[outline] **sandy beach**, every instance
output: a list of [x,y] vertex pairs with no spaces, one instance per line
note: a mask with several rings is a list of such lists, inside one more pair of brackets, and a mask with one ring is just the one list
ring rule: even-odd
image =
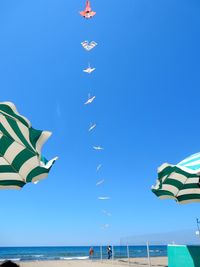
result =
[[[134,258],[129,261],[126,259],[121,259],[112,261],[108,261],[102,260],[104,261],[90,260],[81,260],[61,261],[44,261],[24,262],[20,262],[20,266],[23,267],[111,267],[115,265],[116,266],[129,266],[129,265],[134,267],[145,266],[149,266],[147,258]],[[155,258],[151,258],[151,266],[154,267],[167,267],[167,257],[153,257]]]

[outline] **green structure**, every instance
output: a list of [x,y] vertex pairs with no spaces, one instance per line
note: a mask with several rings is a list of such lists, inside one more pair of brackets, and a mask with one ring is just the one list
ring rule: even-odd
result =
[[200,246],[184,245],[168,245],[168,267],[200,267]]

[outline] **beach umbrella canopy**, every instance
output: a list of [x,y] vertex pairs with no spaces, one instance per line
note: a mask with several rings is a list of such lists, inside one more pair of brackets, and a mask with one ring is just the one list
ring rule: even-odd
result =
[[176,200],[177,202],[182,203],[200,202],[200,152],[190,156],[182,161],[176,165],[171,165],[167,163],[162,164],[158,169],[158,178],[155,186],[152,186],[152,190],[155,195],[162,199],[171,198]]
[[26,183],[31,182],[36,182],[46,177],[52,165],[57,158],[47,161],[41,154],[41,150],[43,145],[46,141],[51,135],[51,132],[37,130],[32,127],[28,119],[23,116],[19,114],[14,104],[10,102],[0,102],[0,188],[12,188],[19,189],[23,187]]

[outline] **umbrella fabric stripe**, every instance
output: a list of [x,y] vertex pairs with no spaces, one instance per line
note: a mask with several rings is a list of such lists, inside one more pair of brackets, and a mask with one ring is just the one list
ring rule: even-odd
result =
[[180,181],[173,179],[167,179],[167,182],[166,180],[165,185],[170,185],[174,187],[175,187],[180,190],[183,186],[183,182],[182,184]]
[[37,156],[33,157],[32,157],[25,161],[24,163],[19,170],[19,174],[26,179],[27,179],[27,177],[30,172],[30,170],[34,169],[39,165],[38,158]]
[[184,166],[186,167],[193,170],[199,170],[200,168],[200,161],[195,163],[197,163],[198,164],[189,165]]
[[45,131],[43,131],[38,139],[36,143],[36,151],[37,149],[38,153],[41,153],[41,149],[43,145],[51,135],[51,132]]
[[27,182],[31,182],[32,180],[36,181],[37,180],[36,177],[46,173],[48,176],[48,173],[50,170],[55,161],[56,160],[53,160],[50,166],[48,167],[50,168],[41,167],[39,166],[34,169],[28,174],[26,180],[27,178]]
[[31,182],[33,178],[41,174],[48,173],[49,171],[48,169],[41,167],[37,166],[39,167],[37,167],[30,172],[29,173],[27,176],[27,182]]
[[30,150],[25,149],[23,150],[19,153],[18,154],[13,161],[12,164],[17,171],[19,171],[23,164],[28,160],[33,157],[35,156],[29,151]]
[[190,200],[200,200],[200,194],[185,194],[187,195],[182,195],[177,197],[178,201],[180,202],[184,201],[186,204],[187,200],[189,202],[195,202]]
[[36,148],[36,144],[38,140],[42,134],[43,131],[39,130],[37,130],[31,127],[30,130],[30,141],[34,148]]
[[[3,134],[4,135],[13,140],[12,136],[11,136],[7,130],[3,127],[2,123],[1,123],[0,124],[0,130]],[[0,122],[1,122],[1,117],[0,115]]]
[[174,173],[169,174],[167,178],[169,179],[173,179],[180,182],[182,184],[184,184],[186,182],[187,178],[188,177],[186,177],[182,174],[177,173],[173,172]]
[[199,179],[197,178],[193,178],[191,182],[187,181],[186,183],[181,183],[181,182],[174,179],[167,179],[167,181],[163,184],[167,185],[171,185],[175,187],[180,190],[183,188],[183,185],[185,189],[190,188],[200,188],[200,185],[198,183]]
[[27,147],[26,143],[27,145],[27,142],[30,147],[32,151],[34,151],[35,154],[35,148],[32,144],[30,140],[30,130],[21,123],[20,122],[16,122],[16,124],[18,128],[19,129],[22,136],[23,140],[20,138],[23,142],[26,147]]
[[200,177],[196,177],[192,178],[192,176],[190,179],[189,177],[185,183],[185,185],[190,184],[199,184],[200,180]]
[[[41,148],[45,141],[50,137],[51,133],[49,132],[36,130],[31,127],[29,130],[24,127],[23,124],[18,123],[13,120],[9,118],[5,119],[7,118],[2,117],[1,119],[0,117],[1,123],[0,130],[7,136],[8,136],[12,139],[16,140],[17,141],[21,144],[25,146],[35,153],[40,153]],[[40,142],[39,143],[38,140],[42,137],[43,137],[44,141]],[[38,143],[39,149],[36,149],[36,148],[37,144],[37,141],[39,144]],[[43,135],[46,135],[46,138],[44,139]],[[35,148],[37,151],[35,151],[34,152]]]
[[185,188],[179,192],[178,195],[178,196],[187,195],[193,194],[198,195],[199,194],[200,196],[200,188],[193,188],[185,189]]
[[48,172],[44,173],[46,172],[43,173],[38,175],[33,178],[32,181],[34,183],[40,181],[48,176]]
[[179,189],[176,187],[171,185],[165,184],[163,184],[162,189],[162,190],[171,192],[174,196],[175,195],[177,194]]
[[20,132],[20,128],[18,126],[17,122],[13,120],[10,120],[8,121],[13,130],[20,140],[23,145],[29,149],[34,152],[33,148],[32,147],[29,143],[25,138],[21,131]]
[[30,126],[30,124],[29,120],[28,120],[23,116],[19,114],[16,108],[13,104],[8,102],[5,102],[0,104],[0,110],[4,112],[3,113],[7,114],[8,116],[12,116],[13,118],[18,120],[22,122],[22,123],[28,127]]
[[200,185],[197,183],[189,183],[191,184],[188,183],[186,184],[184,184],[184,189],[194,189],[192,188],[196,189],[194,188],[199,189],[200,189]]
[[165,190],[156,190],[152,189],[152,192],[158,196],[158,197],[163,196],[173,196],[174,197],[173,193],[170,192]]
[[13,142],[7,149],[5,153],[4,154],[4,158],[7,162],[11,164],[14,160],[17,155],[22,151],[24,150],[24,147],[18,143],[17,142]]
[[179,166],[183,166],[188,167],[192,166],[191,167],[196,165],[200,165],[200,158],[196,158],[198,159],[185,163],[187,164],[177,165]]
[[196,199],[194,198],[192,199],[191,199],[183,201],[179,201],[177,200],[179,204],[187,204],[196,202],[200,202],[200,199]]
[[20,181],[22,180],[20,175],[18,173],[14,172],[10,172],[6,173],[7,172],[3,173],[1,171],[0,175],[0,179],[1,181],[6,180],[13,180]]
[[161,174],[163,171],[167,170],[165,169],[170,167],[172,166],[167,163],[165,163],[163,164],[159,167],[157,171],[159,173],[157,174]]
[[200,169],[195,169],[188,167],[182,166],[178,166],[178,168],[182,170],[189,175],[186,176],[190,177],[192,174],[193,176],[196,175],[196,177],[199,175],[200,171]]
[[21,188],[22,187],[26,184],[25,183],[21,181],[6,180],[2,181],[0,181],[0,186],[16,186]]
[[162,179],[162,177],[166,175],[170,175],[172,173],[176,173],[181,174],[186,177],[199,177],[198,175],[193,173],[189,173],[181,169],[182,168],[178,166],[174,166],[166,165],[168,166],[159,173],[158,174],[158,179]]
[[8,186],[1,186],[0,184],[0,189],[4,189],[5,191],[7,189],[12,190],[10,189],[16,190],[20,190],[23,188],[21,187],[12,185]]
[[[10,137],[10,139],[14,140],[19,143],[23,145],[23,144],[20,139],[12,128],[10,124],[6,118],[0,115],[0,121],[3,128],[6,129],[6,130],[8,134],[4,134],[8,137]],[[2,132],[4,133],[3,129]]]
[[2,136],[0,140],[0,155],[3,156],[4,156],[4,155],[9,147],[11,146],[14,141],[10,139],[5,136]]
[[16,173],[16,170],[10,165],[4,165],[0,166],[0,173]]
[[176,165],[181,166],[179,165],[184,166],[188,164],[196,161],[200,159],[200,153],[196,153],[198,154],[195,154],[178,163],[178,164]]

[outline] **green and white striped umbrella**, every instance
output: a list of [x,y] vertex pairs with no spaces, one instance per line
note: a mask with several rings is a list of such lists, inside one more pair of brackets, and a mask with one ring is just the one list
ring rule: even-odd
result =
[[176,165],[171,165],[167,163],[162,164],[158,169],[158,177],[156,185],[152,186],[152,190],[159,198],[163,199],[172,198],[176,200],[177,202],[182,203],[200,202],[200,153],[197,153],[187,158]]
[[12,188],[19,189],[23,187],[26,183],[31,182],[36,182],[46,177],[52,165],[57,158],[47,161],[41,154],[41,150],[43,145],[46,141],[51,135],[51,133],[46,131],[42,131],[32,128],[30,122],[24,117],[19,114],[14,104],[10,102],[0,102],[0,188]]

